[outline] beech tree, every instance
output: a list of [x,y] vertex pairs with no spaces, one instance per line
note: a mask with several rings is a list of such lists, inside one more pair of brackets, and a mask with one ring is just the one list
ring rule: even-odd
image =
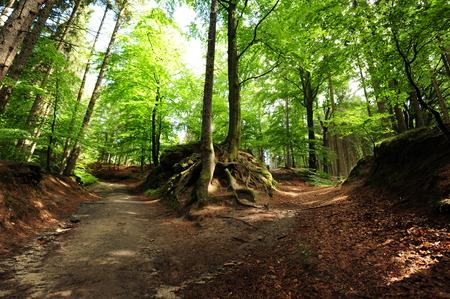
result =
[[215,167],[215,159],[214,148],[212,138],[212,102],[214,78],[214,62],[215,54],[216,32],[218,1],[216,0],[211,0],[210,24],[209,25],[208,38],[205,79],[203,100],[202,119],[201,153],[201,160],[202,166],[196,194],[198,202],[203,205],[209,197],[209,190]]
[[[363,0],[346,3],[331,0],[258,1],[238,1],[218,0],[216,54],[211,123],[211,140],[222,141],[219,171],[241,165],[239,149],[245,149],[273,167],[304,167],[325,171],[335,175],[346,175],[357,157],[371,153],[371,144],[398,133],[423,126],[438,125],[445,133],[449,122],[450,68],[449,7],[444,0],[401,2],[372,2]],[[68,168],[65,163],[71,148],[76,157],[85,152],[92,162],[97,158],[102,161],[158,165],[161,151],[175,143],[201,140],[210,133],[202,133],[201,110],[201,88],[203,79],[189,71],[182,62],[181,51],[186,46],[176,28],[168,10],[164,13],[160,7],[135,17],[111,49],[108,66],[102,71],[104,78],[95,88],[95,94],[86,99],[83,95],[83,87],[94,60],[81,64],[79,60],[97,55],[72,37],[84,35],[85,1],[64,1],[46,0],[25,19],[31,22],[28,28],[17,31],[17,26],[28,25],[5,13],[2,18],[14,25],[16,33],[4,26],[0,46],[4,47],[15,36],[26,40],[13,44],[10,53],[16,57],[7,67],[7,73],[0,90],[0,158],[5,159],[39,161],[53,170],[67,168],[66,174],[72,174],[78,158],[72,159]],[[202,21],[196,20],[198,27],[190,26],[191,38],[199,37],[206,42],[206,20],[211,13],[211,2],[191,0],[186,2],[198,11]],[[20,8],[37,1],[14,1],[13,14]],[[182,1],[162,1],[173,9]],[[359,85],[363,100],[353,94]],[[203,187],[199,199],[208,197]],[[241,170],[234,169],[232,176],[238,177]],[[101,69],[103,53],[96,69]]]

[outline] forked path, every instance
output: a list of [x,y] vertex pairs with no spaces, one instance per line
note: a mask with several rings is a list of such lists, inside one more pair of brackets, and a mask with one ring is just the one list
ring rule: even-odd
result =
[[238,209],[226,207],[209,207],[197,213],[191,221],[179,217],[158,201],[152,201],[128,194],[126,186],[101,182],[96,188],[102,199],[96,202],[84,203],[71,221],[80,223],[73,225],[68,224],[57,231],[39,237],[27,247],[21,255],[0,261],[0,297],[7,298],[178,298],[177,291],[189,283],[199,283],[212,279],[228,267],[240,265],[254,254],[268,250],[279,245],[278,241],[290,233],[295,222],[295,211],[287,208],[257,209]]

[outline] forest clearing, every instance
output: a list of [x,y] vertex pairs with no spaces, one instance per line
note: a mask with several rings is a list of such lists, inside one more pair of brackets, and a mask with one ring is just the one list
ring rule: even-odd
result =
[[341,298],[450,298],[450,232],[449,223],[450,203],[450,6],[447,0],[405,1],[336,0],[9,0],[0,2],[0,298]]

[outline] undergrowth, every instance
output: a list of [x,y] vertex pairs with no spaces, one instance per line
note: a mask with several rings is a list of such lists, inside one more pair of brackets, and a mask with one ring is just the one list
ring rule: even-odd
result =
[[303,169],[296,171],[296,174],[300,176],[304,181],[313,186],[332,186],[337,184],[337,182],[328,174],[324,172],[320,171],[315,172],[310,169]]

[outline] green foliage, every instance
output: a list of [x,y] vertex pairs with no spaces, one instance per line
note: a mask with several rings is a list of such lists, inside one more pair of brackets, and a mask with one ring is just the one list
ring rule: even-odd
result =
[[92,170],[83,165],[78,165],[76,169],[75,170],[75,175],[80,178],[81,181],[83,185],[87,186],[98,182],[98,178],[97,178],[88,172]]
[[[241,83],[242,127],[242,148],[249,150],[272,167],[286,166],[287,151],[298,166],[305,166],[310,152],[308,145],[313,142],[319,160],[331,162],[337,155],[325,142],[328,137],[335,135],[356,140],[352,145],[359,152],[393,134],[396,120],[393,116],[393,108],[400,109],[410,131],[417,126],[417,112],[422,112],[427,125],[434,125],[432,116],[414,105],[414,93],[406,75],[402,52],[411,63],[410,70],[425,102],[433,109],[442,112],[430,79],[435,79],[443,95],[445,105],[450,105],[450,75],[444,64],[443,55],[449,55],[449,39],[450,9],[448,3],[442,0],[423,2],[373,2],[355,1],[351,3],[333,0],[280,2],[276,8],[263,22],[259,22],[275,1],[250,1],[237,1],[239,24],[237,37],[238,53],[246,52],[239,58],[239,79]],[[114,48],[89,134],[82,139],[84,161],[107,160],[112,163],[150,164],[155,132],[160,141],[160,152],[172,144],[200,140],[202,80],[190,71],[184,63],[183,52],[188,46],[187,39],[176,26],[171,14],[158,8],[132,15],[128,27],[124,29]],[[19,80],[5,80],[2,84],[12,84],[16,87],[0,120],[0,158],[12,160],[19,156],[16,143],[32,129],[40,130],[40,135],[31,140],[39,142],[33,160],[45,162],[47,146],[52,146],[52,165],[56,167],[61,159],[66,138],[75,138],[86,107],[86,98],[80,104],[75,101],[80,81],[79,76],[89,48],[83,47],[86,31],[77,29],[86,26],[88,13],[82,11],[61,53],[56,53],[57,33],[65,26],[53,21],[43,33]],[[213,138],[215,142],[222,142],[228,134],[228,94],[225,11],[220,9],[213,106]],[[207,21],[209,2],[193,0],[185,2],[199,13],[199,18],[192,25],[191,38],[198,37],[205,41],[204,25]],[[35,96],[45,96],[45,105],[56,108],[38,118],[36,127],[30,128],[25,124]],[[316,141],[308,140],[306,115],[312,108],[314,121],[310,128],[315,133]],[[359,83],[367,89],[363,99],[348,88]],[[180,1],[157,1],[172,14]],[[54,68],[51,76],[43,83],[48,65]],[[61,11],[61,22],[65,22],[69,8]],[[334,94],[334,108],[331,102],[329,76]],[[313,95],[308,94],[307,83],[312,85]],[[386,106],[387,112],[380,113],[382,104]],[[98,54],[97,67],[102,57]],[[55,119],[55,128],[50,127]]]

